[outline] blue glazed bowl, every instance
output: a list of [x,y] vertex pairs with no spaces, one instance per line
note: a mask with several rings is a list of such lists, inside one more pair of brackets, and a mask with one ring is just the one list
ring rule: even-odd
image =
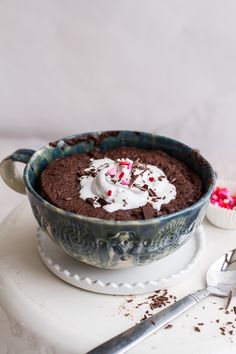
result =
[[[80,261],[102,268],[111,269],[145,265],[164,257],[183,245],[189,239],[204,217],[215,182],[215,174],[210,164],[196,151],[176,140],[161,136],[148,133],[131,131],[100,132],[80,134],[60,139],[41,148],[37,151],[22,149],[18,150],[3,160],[0,166],[0,170],[2,177],[9,186],[20,193],[27,193],[33,213],[41,229],[47,234],[67,253]],[[191,206],[171,214],[146,220],[128,221],[121,221],[105,220],[79,215],[66,211],[54,206],[41,197],[38,191],[38,181],[41,171],[54,159],[76,153],[88,152],[97,149],[103,152],[120,146],[132,146],[154,150],[159,149],[187,164],[202,180],[204,193],[200,199]],[[23,179],[17,173],[15,166],[15,161],[26,163]]]

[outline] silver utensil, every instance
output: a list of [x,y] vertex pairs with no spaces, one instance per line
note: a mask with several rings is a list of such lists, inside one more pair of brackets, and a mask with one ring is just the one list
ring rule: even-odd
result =
[[221,297],[226,297],[230,295],[236,295],[236,249],[228,252],[212,264],[208,270],[206,277],[207,283],[207,287],[190,294],[181,299],[167,308],[152,316],[139,324],[134,326],[97,347],[87,353],[88,354],[120,354],[125,353],[132,348],[159,329],[164,326],[177,317],[205,298],[210,295]]

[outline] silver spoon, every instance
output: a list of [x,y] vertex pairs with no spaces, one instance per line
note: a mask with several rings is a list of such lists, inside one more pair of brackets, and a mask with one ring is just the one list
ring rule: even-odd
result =
[[228,252],[212,264],[208,270],[206,278],[207,282],[207,287],[190,294],[175,303],[157,314],[152,316],[139,324],[134,326],[111,339],[90,351],[86,354],[120,354],[125,353],[149,336],[187,310],[208,296],[211,295],[222,297],[227,297],[229,294],[236,295],[236,249]]

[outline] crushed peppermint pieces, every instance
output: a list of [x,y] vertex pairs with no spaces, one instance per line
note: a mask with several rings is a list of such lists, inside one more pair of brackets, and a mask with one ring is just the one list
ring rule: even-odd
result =
[[217,186],[212,195],[210,200],[212,205],[218,206],[222,208],[233,210],[236,210],[236,195],[232,196],[229,191],[228,188]]
[[125,173],[122,171],[119,176],[119,180],[120,180],[124,177]]

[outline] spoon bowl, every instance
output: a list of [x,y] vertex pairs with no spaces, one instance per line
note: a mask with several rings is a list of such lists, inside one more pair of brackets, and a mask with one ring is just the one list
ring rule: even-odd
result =
[[207,281],[208,289],[211,295],[222,296],[228,296],[229,292],[232,292],[232,296],[236,295],[236,249],[235,249],[228,252],[223,256],[216,260],[210,267],[207,273],[206,279]]

